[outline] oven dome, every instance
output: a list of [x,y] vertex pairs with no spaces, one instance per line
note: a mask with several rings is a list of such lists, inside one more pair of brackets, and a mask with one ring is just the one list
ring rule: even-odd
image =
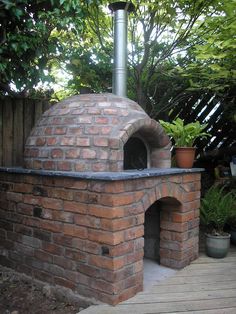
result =
[[54,105],[42,115],[26,141],[24,159],[26,168],[63,171],[91,171],[95,172],[104,171],[122,171],[124,168],[124,146],[130,138],[136,137],[143,141],[148,153],[148,167],[170,167],[170,143],[169,138],[164,132],[159,123],[151,119],[137,103],[127,98],[121,97],[111,94],[86,94],[70,97]]

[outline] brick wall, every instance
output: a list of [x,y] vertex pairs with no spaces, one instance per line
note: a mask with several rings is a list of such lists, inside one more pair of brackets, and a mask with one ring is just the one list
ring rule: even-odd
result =
[[160,200],[161,211],[160,254],[160,260],[162,265],[178,268],[184,267],[198,256],[198,239],[200,180],[200,174],[196,173],[118,181],[85,180],[73,178],[54,177],[24,174],[14,174],[0,172],[0,263],[53,285],[59,285],[72,289],[79,294],[99,300],[107,303],[114,304],[129,298],[142,290],[143,280],[143,253],[144,213],[156,200]]

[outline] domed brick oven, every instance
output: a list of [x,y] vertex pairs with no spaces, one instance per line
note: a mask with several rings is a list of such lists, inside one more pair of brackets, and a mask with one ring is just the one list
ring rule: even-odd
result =
[[170,167],[170,144],[169,139],[163,131],[162,127],[154,120],[149,117],[138,104],[133,101],[123,97],[119,97],[112,94],[91,94],[71,97],[59,103],[44,113],[42,118],[32,132],[26,143],[25,156],[25,167],[32,169],[38,169],[68,171],[113,171],[115,172],[130,169],[159,168]]
[[[52,287],[59,285],[71,289],[80,295],[114,305],[131,297],[143,289],[143,257],[151,258],[162,265],[175,268],[182,268],[198,257],[199,210],[200,198],[200,173],[203,169],[185,169],[171,168],[170,141],[159,124],[148,116],[137,103],[126,98],[114,95],[124,95],[126,86],[124,77],[125,69],[124,57],[115,61],[115,94],[94,94],[74,96],[60,102],[45,112],[29,136],[25,148],[25,168],[0,168],[0,189],[1,193],[0,210],[0,263],[41,280],[50,283]],[[117,15],[118,38],[124,38],[126,15],[133,7],[131,3],[117,2],[109,6]],[[115,54],[122,56],[121,48],[125,46],[125,40],[115,46]]]
[[181,268],[188,264],[198,256],[199,205],[200,193],[200,169],[184,169],[170,168],[170,145],[169,140],[158,123],[148,117],[138,104],[126,98],[108,94],[95,95],[91,94],[71,97],[53,106],[43,114],[27,141],[25,151],[25,168],[0,168],[1,210],[0,224],[6,228],[2,242],[0,261],[5,265],[27,273],[38,279],[49,282],[52,286],[59,285],[72,289],[81,295],[108,303],[115,304],[136,294],[143,286],[143,256],[150,258],[168,267]]

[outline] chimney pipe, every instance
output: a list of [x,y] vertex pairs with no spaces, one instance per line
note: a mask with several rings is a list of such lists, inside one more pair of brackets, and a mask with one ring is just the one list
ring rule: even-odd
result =
[[128,12],[133,12],[135,8],[131,2],[125,2],[117,2],[109,4],[109,8],[114,14],[114,57],[113,72],[112,91],[115,95],[126,97],[127,95],[127,18]]

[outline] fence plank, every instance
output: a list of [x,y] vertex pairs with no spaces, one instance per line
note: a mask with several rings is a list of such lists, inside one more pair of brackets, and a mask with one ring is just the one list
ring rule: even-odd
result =
[[35,112],[34,107],[35,109],[34,103],[35,102],[29,99],[25,99],[24,102],[24,145],[34,125],[34,116]]
[[22,166],[23,162],[24,143],[23,138],[23,101],[22,99],[18,99],[14,101],[13,108],[13,119],[14,123],[13,128],[13,166]]
[[4,116],[3,123],[3,166],[12,166],[13,164],[13,158],[12,160],[13,152],[13,113],[12,102],[10,98],[6,98],[4,102],[3,109],[3,118]]
[[37,122],[41,116],[43,112],[43,101],[37,100],[35,102],[35,111],[34,120],[34,124],[35,126]]

